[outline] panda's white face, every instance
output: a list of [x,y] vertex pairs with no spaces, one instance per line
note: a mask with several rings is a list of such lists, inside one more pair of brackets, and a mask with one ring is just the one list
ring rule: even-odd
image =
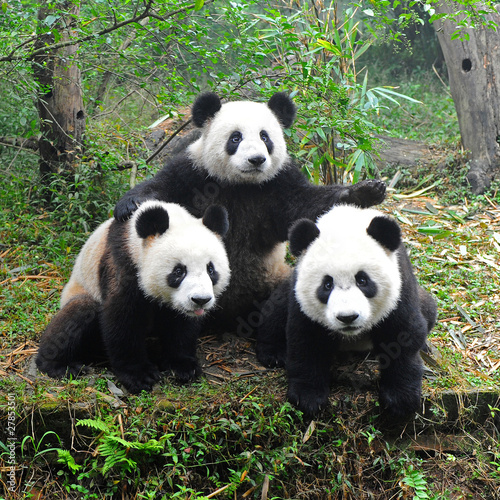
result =
[[220,110],[209,120],[204,124],[202,136],[188,148],[188,153],[195,166],[221,181],[233,184],[242,183],[262,183],[274,177],[280,170],[288,158],[287,150],[282,127],[275,115],[266,104],[247,101],[238,101],[223,104]]
[[[183,208],[176,204],[148,201],[140,206],[131,221],[129,239],[130,250],[138,269],[139,286],[147,296],[167,305],[184,315],[201,317],[216,305],[216,299],[228,285],[230,276],[228,259],[221,239],[204,225],[201,219],[194,218]],[[136,221],[144,210],[158,205],[168,211],[169,221],[168,228],[163,233],[141,238],[134,229]]]
[[397,305],[401,289],[401,279],[396,252],[389,252],[365,232],[374,215],[381,216],[374,210],[363,210],[352,207],[337,207],[318,220],[317,224],[320,234],[310,245],[300,258],[297,268],[297,280],[295,286],[295,294],[302,311],[309,317],[329,330],[348,338],[354,338],[372,328],[389,314]]

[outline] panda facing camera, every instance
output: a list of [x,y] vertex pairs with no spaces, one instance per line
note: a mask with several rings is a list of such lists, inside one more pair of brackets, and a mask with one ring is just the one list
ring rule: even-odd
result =
[[[69,281],[62,292],[60,309],[49,324],[42,336],[36,362],[40,370],[55,378],[71,375],[75,377],[85,371],[85,365],[102,357],[106,358],[119,381],[132,393],[149,390],[160,377],[160,371],[172,370],[177,378],[184,383],[202,373],[196,358],[196,344],[203,320],[214,308],[218,297],[229,283],[230,273],[228,260],[222,240],[228,229],[227,211],[219,205],[208,206],[202,219],[196,219],[179,205],[151,200],[142,204],[129,221],[121,223],[111,219],[101,225],[89,238],[78,255]],[[161,347],[157,365],[150,360],[146,346],[147,336],[157,337]]]
[[[370,350],[378,357],[380,364],[380,380],[379,395],[382,407],[391,414],[399,416],[409,415],[419,408],[421,396],[422,366],[420,351],[425,345],[426,338],[435,323],[437,313],[435,299],[418,285],[407,253],[402,243],[400,227],[393,219],[375,210],[344,206],[337,206],[314,222],[305,219],[295,222],[290,231],[290,252],[299,258],[292,278],[275,292],[273,299],[275,304],[284,303],[284,307],[276,307],[258,332],[262,342],[258,357],[264,365],[286,365],[288,380],[288,399],[306,414],[314,414],[327,405],[329,392],[330,370],[336,355],[341,351],[358,350]],[[286,302],[278,299],[283,295],[287,297]]]

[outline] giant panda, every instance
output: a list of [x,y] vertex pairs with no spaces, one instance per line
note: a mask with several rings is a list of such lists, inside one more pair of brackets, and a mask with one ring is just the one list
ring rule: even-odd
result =
[[214,92],[199,95],[192,108],[192,120],[201,130],[201,136],[182,153],[170,160],[152,179],[142,182],[125,194],[115,207],[114,215],[119,220],[126,220],[144,201],[152,198],[181,204],[198,217],[209,204],[215,203],[225,206],[229,212],[230,226],[225,242],[232,273],[231,283],[221,297],[213,328],[230,328],[243,336],[251,335],[260,321],[260,306],[278,284],[290,274],[290,269],[285,263],[287,233],[290,225],[299,218],[315,219],[339,202],[365,207],[381,202],[385,196],[385,184],[377,180],[367,180],[351,186],[319,186],[311,184],[289,157],[284,137],[284,128],[292,126],[296,111],[294,103],[285,93],[275,93],[267,103],[247,101],[222,102]]
[[[202,219],[197,219],[182,207],[176,204],[152,200],[142,204],[129,221],[123,223],[110,219],[99,227],[89,238],[78,255],[69,281],[62,292],[60,309],[49,324],[42,336],[36,360],[38,368],[52,377],[58,378],[67,375],[78,376],[88,362],[103,350],[117,379],[132,393],[150,389],[160,376],[160,371],[171,370],[180,381],[186,382],[198,375],[201,371],[196,358],[196,345],[203,318],[213,310],[217,299],[229,282],[230,274],[229,262],[222,240],[228,229],[227,211],[223,207],[215,205],[207,208]],[[150,360],[146,346],[146,336],[156,336],[160,343],[158,366]]]
[[434,298],[418,285],[407,253],[401,240],[401,229],[395,220],[374,209],[362,209],[351,206],[337,206],[314,222],[304,219],[297,221],[290,230],[290,252],[299,258],[293,276],[274,292],[265,308],[268,313],[258,333],[264,340],[258,353],[260,361],[267,365],[286,365],[289,401],[308,414],[315,414],[327,404],[329,392],[330,372],[334,358],[349,350],[371,350],[379,359],[380,369],[379,396],[382,408],[392,415],[401,416],[410,414],[419,408],[421,395],[422,363],[419,352],[425,345],[427,335],[435,324],[437,311]]

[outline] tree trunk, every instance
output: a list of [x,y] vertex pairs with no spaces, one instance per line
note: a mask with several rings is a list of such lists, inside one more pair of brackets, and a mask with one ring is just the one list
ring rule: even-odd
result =
[[[490,186],[492,179],[500,174],[500,86],[500,32],[483,27],[467,30],[469,37],[468,41],[451,40],[451,35],[456,29],[456,24],[451,21],[435,21],[435,27],[448,69],[450,88],[457,113],[463,147],[471,151],[471,165],[467,178],[474,193],[479,194]],[[436,13],[453,13],[456,9],[456,3],[443,1],[436,6]],[[500,26],[500,16],[495,14],[486,17]]]
[[[39,37],[38,47],[49,46],[48,50],[34,59],[33,65],[34,75],[39,87],[37,105],[41,124],[40,126],[42,135],[39,146],[40,152],[40,172],[44,183],[50,182],[49,178],[55,173],[61,174],[73,172],[77,161],[82,153],[83,141],[83,136],[85,129],[85,115],[83,105],[80,70],[76,62],[77,45],[68,45],[52,51],[50,47],[55,41],[53,33],[57,32],[59,36],[58,42],[70,41],[79,13],[79,6],[68,2],[63,8],[68,13],[53,22],[51,32]],[[40,8],[38,15],[39,23],[44,21],[51,12],[45,8]]]

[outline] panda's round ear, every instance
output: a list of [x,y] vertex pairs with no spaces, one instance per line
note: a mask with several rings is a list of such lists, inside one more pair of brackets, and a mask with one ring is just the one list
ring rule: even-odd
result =
[[192,118],[193,122],[196,126],[200,128],[204,125],[206,121],[214,116],[221,108],[221,102],[219,97],[214,93],[209,92],[200,95],[195,101],[192,107]]
[[138,236],[143,239],[147,238],[154,235],[161,235],[169,228],[169,216],[167,211],[163,207],[155,206],[147,208],[138,215],[135,225]]
[[320,234],[320,230],[315,223],[308,219],[300,219],[292,225],[289,231],[289,247],[291,254],[298,257]]
[[276,116],[284,128],[289,128],[293,123],[295,119],[296,113],[296,107],[295,105],[288,95],[282,92],[274,94],[269,100],[267,105],[270,109]]
[[392,252],[396,251],[400,245],[402,240],[400,227],[395,220],[384,216],[376,216],[371,221],[367,229],[367,234],[376,240],[383,247]]
[[229,224],[228,213],[225,207],[218,205],[209,205],[205,211],[202,221],[205,226],[209,229],[217,234],[222,238],[226,235],[229,228]]

